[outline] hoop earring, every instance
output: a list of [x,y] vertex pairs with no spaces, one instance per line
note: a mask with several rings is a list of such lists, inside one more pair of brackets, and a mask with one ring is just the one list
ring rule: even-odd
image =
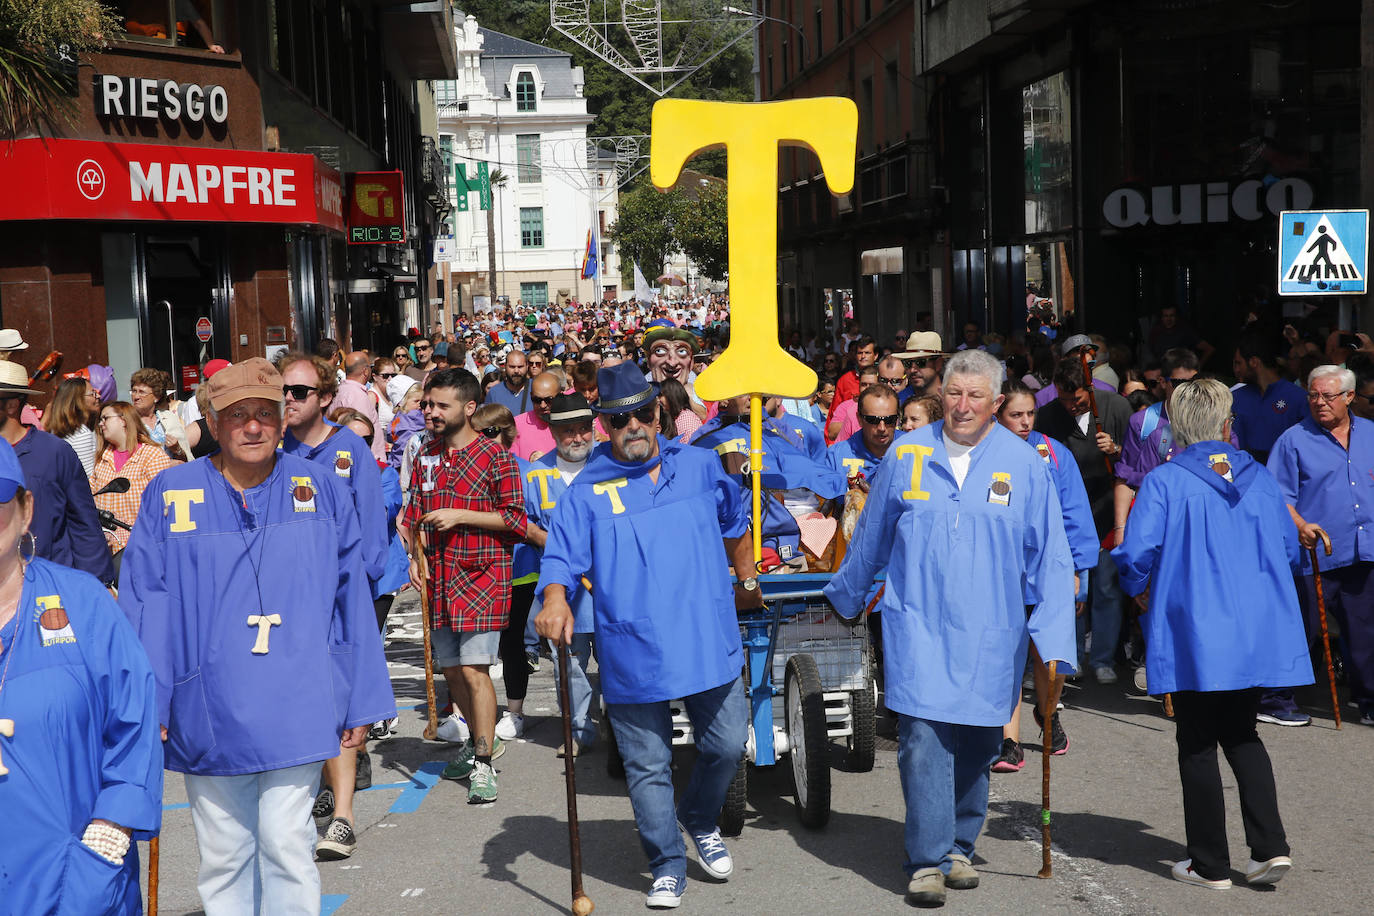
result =
[[[29,563],[35,558],[38,545],[36,536],[30,531],[26,530],[20,537],[16,544],[16,548],[20,559],[22,563]],[[24,540],[27,536],[29,549],[27,557],[23,548]]]

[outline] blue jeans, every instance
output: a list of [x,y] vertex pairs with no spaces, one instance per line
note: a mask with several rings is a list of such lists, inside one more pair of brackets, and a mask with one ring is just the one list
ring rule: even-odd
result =
[[628,790],[641,840],[654,880],[666,876],[686,879],[685,845],[676,823],[694,833],[712,832],[747,742],[749,707],[740,676],[728,683],[682,699],[694,731],[698,756],[685,792],[675,811],[671,768],[672,742],[671,716],[668,701],[640,704],[608,704],[608,713],[625,767]]
[[905,832],[906,872],[909,877],[921,869],[935,867],[948,875],[951,855],[957,853],[972,859],[975,842],[987,815],[990,767],[998,755],[1002,738],[1002,728],[951,724],[902,715],[899,724],[898,764],[906,809]]
[[[595,702],[595,692],[587,676],[587,668],[593,652],[593,635],[588,634],[574,634],[569,650],[570,663],[568,675],[573,737],[580,747],[585,749],[594,745],[598,733],[590,714]],[[555,672],[557,676],[560,653],[554,652]]]
[[303,914],[320,912],[321,877],[314,861],[316,834],[311,815],[321,764],[317,762],[242,776],[185,776],[185,783],[201,859],[197,884],[206,916],[232,916],[236,914]]
[[[1092,571],[1089,584],[1091,599],[1090,609],[1092,642],[1087,664],[1089,668],[1114,667],[1116,651],[1123,623],[1123,594],[1119,586],[1118,571],[1109,551],[1101,549],[1097,567]],[[1089,616],[1079,616],[1076,623],[1080,658],[1083,654],[1083,646]]]

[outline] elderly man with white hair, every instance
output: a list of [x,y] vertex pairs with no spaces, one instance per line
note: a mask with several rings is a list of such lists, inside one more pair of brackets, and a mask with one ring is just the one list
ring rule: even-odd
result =
[[899,715],[899,767],[906,808],[905,842],[908,902],[920,906],[943,905],[947,888],[972,889],[980,880],[970,862],[987,810],[989,769],[999,752],[1003,725],[1010,719],[1029,639],[1033,638],[1043,658],[1070,674],[1074,660],[1074,571],[1057,492],[1046,465],[1035,450],[996,421],[1004,372],[996,358],[981,350],[965,350],[948,360],[943,381],[944,419],[896,438],[870,484],[870,493],[842,567],[824,591],[842,616],[857,617],[876,574],[886,567],[888,580],[881,601],[887,706]]
[[1142,618],[1148,645],[1148,682],[1155,693],[1172,693],[1188,855],[1171,869],[1176,880],[1213,889],[1231,887],[1224,794],[1216,755],[1219,744],[1235,776],[1250,857],[1243,874],[1251,885],[1275,884],[1291,867],[1290,850],[1279,814],[1272,765],[1254,725],[1261,687],[1311,684],[1313,677],[1291,572],[1299,560],[1299,544],[1278,485],[1251,456],[1229,442],[1232,393],[1219,381],[1207,379],[1176,385],[1168,404],[1177,455],[1144,476],[1121,544],[1112,553],[1124,589],[1149,609]]
[[[1266,464],[1277,480],[1304,548],[1312,547],[1323,530],[1331,539],[1332,557],[1319,550],[1326,605],[1339,623],[1351,701],[1359,706],[1361,723],[1374,726],[1374,475],[1374,423],[1351,415],[1350,406],[1355,396],[1355,376],[1350,370],[1327,364],[1313,369],[1307,382],[1310,415],[1278,437]],[[1306,725],[1310,717],[1296,708],[1291,691],[1274,690],[1265,694],[1260,706],[1259,721],[1283,725]],[[1307,620],[1309,641],[1314,634],[1315,588],[1309,553],[1303,552],[1299,597]]]

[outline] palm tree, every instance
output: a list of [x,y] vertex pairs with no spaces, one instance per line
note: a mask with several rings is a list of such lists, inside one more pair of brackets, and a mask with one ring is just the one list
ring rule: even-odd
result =
[[491,204],[486,211],[489,263],[489,283],[491,308],[495,309],[497,293],[496,278],[496,248],[495,229],[496,191],[507,186],[509,176],[500,169],[492,169],[489,174],[489,183],[492,189]]
[[107,36],[119,32],[120,22],[100,0],[0,0],[0,137],[14,139],[43,129],[50,134],[72,118],[76,107],[56,68],[61,58],[76,59],[80,53],[101,49]]

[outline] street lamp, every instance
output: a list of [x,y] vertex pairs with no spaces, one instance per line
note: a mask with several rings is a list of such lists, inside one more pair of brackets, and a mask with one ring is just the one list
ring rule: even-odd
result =
[[[801,28],[789,21],[766,15],[761,13],[732,6],[726,5],[721,7],[721,12],[728,15],[745,16],[758,20],[774,22],[788,27],[797,33],[802,51],[803,63],[809,56],[808,48],[805,35]],[[798,66],[799,74],[802,67]]]

